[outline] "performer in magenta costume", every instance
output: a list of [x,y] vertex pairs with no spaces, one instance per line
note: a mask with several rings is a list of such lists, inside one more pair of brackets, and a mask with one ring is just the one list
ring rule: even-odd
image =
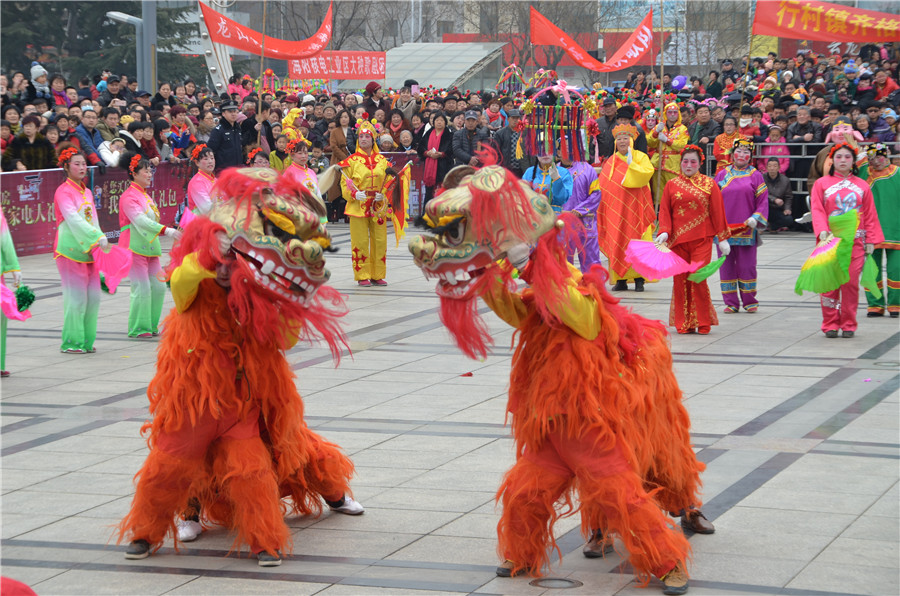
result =
[[859,300],[859,280],[866,255],[874,252],[875,245],[884,242],[884,235],[876,212],[873,194],[867,182],[857,176],[857,151],[849,144],[841,143],[834,147],[829,156],[832,161],[828,174],[817,180],[812,189],[810,197],[812,220],[814,231],[820,240],[826,238],[829,231],[828,217],[844,214],[854,210],[858,211],[859,223],[855,236],[849,271],[850,279],[837,289],[821,295],[821,305],[823,317],[822,330],[829,338],[837,337],[838,330],[843,330],[843,337],[853,337],[857,326],[856,314]]
[[109,242],[100,228],[91,190],[83,184],[87,171],[87,164],[84,154],[72,145],[60,151],[58,164],[67,173],[67,179],[54,193],[54,211],[58,226],[54,244],[54,257],[61,277],[64,318],[62,336],[61,353],[81,354],[94,352],[101,292],[100,276],[91,251],[96,247],[106,248]]
[[188,184],[187,192],[188,208],[194,215],[203,215],[208,213],[212,208],[214,201],[212,197],[212,189],[215,183],[215,178],[213,174],[215,167],[215,156],[213,151],[204,144],[198,144],[191,152],[191,164],[197,167],[197,171]]
[[757,247],[759,243],[759,229],[766,229],[768,214],[768,191],[763,177],[750,163],[753,152],[753,142],[740,138],[734,141],[732,153],[733,163],[716,173],[715,180],[721,190],[726,218],[732,233],[728,241],[732,248],[719,271],[721,288],[725,305],[724,313],[738,313],[742,304],[747,312],[755,313],[759,307],[756,296],[757,282]]
[[151,163],[139,154],[124,155],[121,161],[127,169],[132,183],[119,198],[121,235],[118,242],[132,252],[132,264],[129,273],[131,283],[128,337],[147,338],[157,335],[166,288],[164,283],[159,279],[161,248],[159,236],[163,234],[177,240],[181,234],[178,230],[161,224],[158,208],[146,189],[150,186],[152,179]]
[[[586,162],[581,161],[568,164],[563,163],[573,180],[572,191],[569,198],[562,207],[562,212],[571,212],[578,216],[585,229],[579,240],[582,246],[577,248],[580,268],[583,273],[588,271],[592,265],[600,263],[599,249],[597,234],[597,212],[601,199],[601,193],[599,187],[596,183],[598,176],[596,170]],[[569,262],[574,262],[575,247],[569,246],[568,251]]]

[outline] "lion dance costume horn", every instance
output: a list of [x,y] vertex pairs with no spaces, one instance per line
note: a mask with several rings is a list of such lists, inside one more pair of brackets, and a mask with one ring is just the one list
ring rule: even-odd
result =
[[[584,276],[566,261],[566,245],[578,236],[577,222],[566,214],[557,219],[546,199],[501,167],[490,165],[474,172],[427,203],[424,219],[431,232],[410,240],[409,250],[427,278],[437,280],[436,292],[441,299],[441,318],[457,345],[468,357],[485,358],[492,338],[478,313],[477,299],[481,297],[500,318],[516,329],[507,412],[511,419],[517,454],[516,464],[506,475],[496,497],[504,507],[498,528],[499,554],[513,575],[524,571],[539,575],[556,545],[551,526],[560,516],[580,511],[584,533],[599,528],[622,539],[639,577],[664,576],[689,557],[689,543],[662,511],[677,512],[699,506],[700,473],[704,468],[691,450],[688,415],[675,377],[665,327],[632,313],[606,290],[607,271],[596,264]],[[503,258],[521,253],[526,245],[531,248],[526,264],[516,263],[529,287],[520,290],[512,276],[513,266]]]
[[[248,544],[255,553],[265,551],[274,556],[291,548],[290,532],[285,523],[283,497],[291,497],[290,510],[301,515],[321,511],[321,497],[332,501],[347,493],[354,465],[339,449],[310,430],[303,419],[304,407],[284,352],[300,340],[324,339],[337,360],[347,343],[339,322],[347,310],[338,292],[325,284],[330,277],[322,255],[331,238],[319,219],[325,208],[303,188],[286,183],[270,168],[239,168],[225,171],[215,186],[220,199],[207,216],[198,216],[171,250],[171,261],[165,270],[176,306],[166,318],[158,353],[156,374],[148,388],[152,420],[143,425],[151,452],[136,477],[137,486],[131,510],[119,526],[121,540],[143,541],[158,549],[167,534],[176,535],[173,516],[187,510],[190,497],[198,499],[205,519],[235,532],[235,549]],[[222,287],[224,271],[230,287]]]

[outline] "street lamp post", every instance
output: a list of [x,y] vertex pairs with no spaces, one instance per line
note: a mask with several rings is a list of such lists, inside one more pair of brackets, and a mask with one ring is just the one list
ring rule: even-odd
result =
[[144,1],[142,14],[144,18],[140,18],[117,11],[106,12],[106,17],[114,21],[134,25],[136,32],[136,56],[137,76],[140,88],[151,90],[156,89],[156,8],[153,2]]

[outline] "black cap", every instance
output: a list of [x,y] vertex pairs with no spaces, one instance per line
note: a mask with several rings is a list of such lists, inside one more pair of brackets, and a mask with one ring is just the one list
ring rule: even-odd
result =
[[618,109],[616,114],[616,118],[619,118],[631,120],[634,118],[635,112],[635,108],[631,105],[624,105]]
[[614,97],[608,95],[604,97],[602,106],[611,105],[615,105],[616,101]]
[[752,115],[753,113],[753,109],[751,106],[744,104],[746,105],[742,106],[740,111],[741,115],[748,114]]
[[723,59],[721,63],[723,65],[733,65],[733,61],[731,59],[725,58],[727,59]]
[[518,109],[512,108],[508,110],[507,111],[507,117],[511,118],[516,117],[521,117],[521,113]]
[[478,119],[480,116],[480,112],[476,110],[469,110],[465,112],[465,119]]
[[116,82],[120,82],[120,78],[116,75],[110,75],[107,79],[107,84]]
[[233,101],[224,101],[220,106],[220,110],[224,112],[224,111],[229,110],[238,110],[239,106]]
[[135,96],[136,98],[143,97],[148,97],[152,95],[147,91],[145,90],[137,90],[136,94],[135,92]]

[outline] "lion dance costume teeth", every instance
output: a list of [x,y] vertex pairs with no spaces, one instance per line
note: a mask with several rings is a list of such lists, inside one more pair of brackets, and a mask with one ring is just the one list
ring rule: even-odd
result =
[[[412,239],[408,248],[427,278],[436,278],[442,320],[460,349],[472,358],[485,358],[492,340],[476,309],[480,296],[499,317],[516,329],[507,411],[516,445],[516,462],[504,477],[496,498],[504,505],[498,528],[498,554],[504,562],[497,575],[542,574],[552,548],[559,552],[551,528],[559,517],[580,512],[584,532],[599,528],[622,539],[636,572],[646,584],[650,576],[667,577],[676,569],[687,582],[684,566],[690,551],[689,543],[664,512],[698,512],[702,465],[696,458],[690,443],[690,421],[675,377],[665,327],[626,310],[604,287],[608,272],[597,264],[583,274],[566,262],[566,247],[580,235],[577,219],[565,213],[559,220],[546,199],[502,167],[490,165],[472,173],[428,203],[423,220],[432,233]],[[529,287],[517,290],[512,260]]]
[[291,542],[282,497],[291,497],[290,513],[303,515],[321,512],[323,500],[340,504],[347,494],[354,464],[339,449],[310,430],[303,419],[303,403],[284,353],[299,340],[324,339],[337,362],[347,342],[338,322],[347,310],[338,292],[325,284],[330,277],[322,255],[331,238],[319,219],[326,207],[301,185],[294,184],[265,167],[227,170],[215,184],[220,199],[208,215],[197,217],[174,248],[166,272],[176,306],[165,320],[158,355],[157,372],[148,389],[152,420],[144,425],[151,453],[136,476],[136,491],[130,512],[119,525],[119,539],[132,541],[126,558],[142,558],[160,547],[167,533],[175,534],[174,516],[190,509],[189,502],[199,502],[206,522],[222,525],[236,533],[233,551],[248,545],[261,561],[280,561],[280,553],[290,550]]

